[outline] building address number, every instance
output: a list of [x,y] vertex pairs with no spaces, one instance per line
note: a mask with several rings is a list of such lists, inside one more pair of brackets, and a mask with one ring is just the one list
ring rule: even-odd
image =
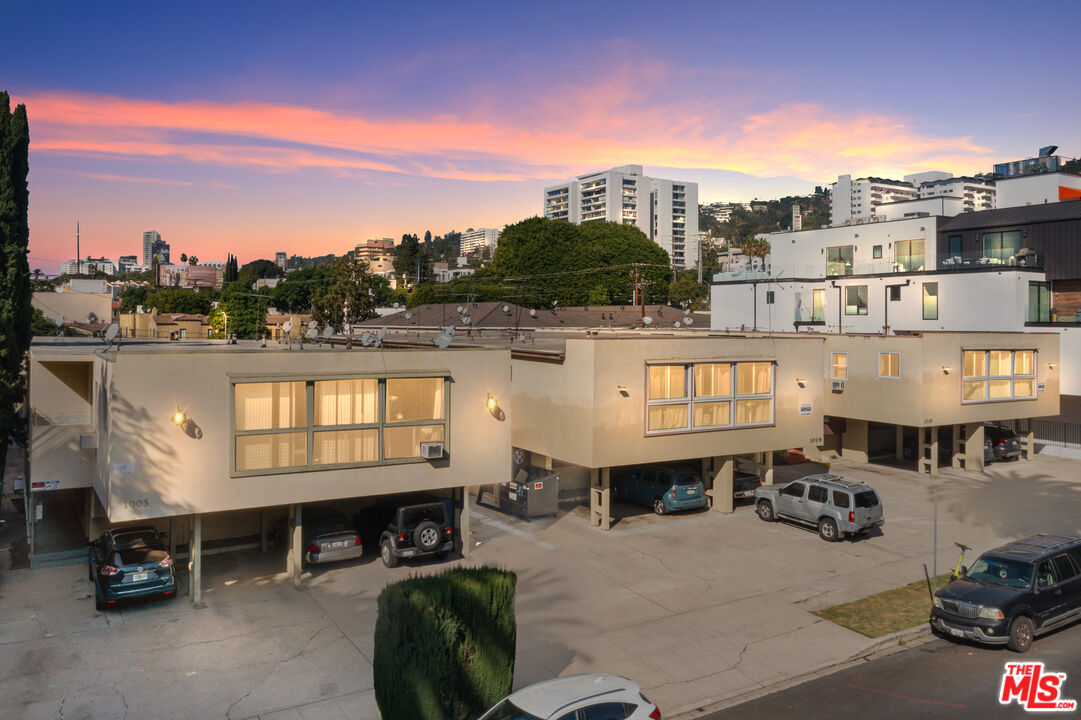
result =
[[144,508],[149,506],[149,498],[142,498],[140,499],[122,501],[121,506],[122,508],[127,509]]

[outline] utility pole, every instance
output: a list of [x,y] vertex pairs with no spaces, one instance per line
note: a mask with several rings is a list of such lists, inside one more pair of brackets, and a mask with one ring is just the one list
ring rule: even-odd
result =
[[81,274],[81,267],[80,240],[80,234],[79,221],[77,221],[77,234],[76,232],[77,242],[76,263],[77,264],[76,271],[76,275]]
[[641,316],[645,318],[645,288],[653,282],[644,279],[644,275],[640,275],[639,268],[639,263],[633,263],[633,273],[634,305],[639,305],[641,310]]

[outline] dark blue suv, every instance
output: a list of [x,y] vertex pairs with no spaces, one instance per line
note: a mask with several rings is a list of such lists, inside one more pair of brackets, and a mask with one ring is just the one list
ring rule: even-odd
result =
[[89,578],[94,584],[97,610],[104,610],[121,600],[158,595],[173,597],[176,593],[176,583],[173,566],[173,562],[156,530],[147,526],[117,528],[107,531],[98,539],[90,543]]
[[623,499],[651,507],[657,515],[662,515],[675,511],[706,507],[707,501],[703,484],[698,474],[690,469],[672,466],[652,465],[623,468],[614,471],[611,486],[612,494],[617,499]]

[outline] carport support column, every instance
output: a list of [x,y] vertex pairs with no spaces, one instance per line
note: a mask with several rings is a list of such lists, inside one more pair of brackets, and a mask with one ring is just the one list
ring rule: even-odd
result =
[[773,485],[773,473],[774,459],[772,450],[766,452],[756,453],[754,457],[756,473],[761,484],[766,485]]
[[470,494],[466,488],[462,487],[454,490],[456,520],[455,524],[458,530],[460,545],[460,552],[463,558],[469,557],[472,544],[470,534],[470,521],[469,500]]
[[598,469],[591,469],[590,498],[590,517],[592,526],[598,526],[605,530],[610,530],[611,517],[610,467]]
[[302,540],[302,507],[299,503],[290,506],[289,520],[290,536],[290,544],[287,559],[287,570],[295,587],[301,587],[301,574],[303,553]]
[[201,515],[195,513],[192,517],[191,534],[191,541],[189,545],[189,587],[193,605],[199,606],[201,602]]
[[1021,443],[1021,453],[1020,457],[1030,461],[1035,453],[1034,436],[1034,419],[1030,418],[1023,421],[1025,430],[1019,432]]
[[904,449],[903,445],[904,437],[904,425],[897,425],[895,428],[895,460],[904,460]]
[[984,427],[982,423],[968,423],[960,427],[965,434],[965,470],[971,472],[982,472],[984,468],[984,446],[985,440]]
[[868,422],[864,420],[852,419],[850,418],[846,420],[845,430],[842,435],[842,458],[860,463],[868,463]]
[[951,468],[956,469],[964,469],[967,465],[967,426],[954,424],[952,428]]
[[264,554],[268,552],[268,513],[266,509],[262,509],[260,514],[261,518],[260,543],[260,551]]
[[939,447],[937,427],[932,426],[917,427],[918,437],[918,474],[938,475],[938,451]]
[[716,457],[713,462],[716,473],[713,481],[712,510],[724,513],[732,513],[734,509],[734,502],[733,495],[734,489],[733,485],[735,458],[732,456]]

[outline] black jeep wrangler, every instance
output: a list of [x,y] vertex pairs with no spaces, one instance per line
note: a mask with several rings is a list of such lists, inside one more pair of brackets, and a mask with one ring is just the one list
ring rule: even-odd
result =
[[381,559],[387,567],[396,567],[400,559],[434,555],[439,559],[444,559],[454,548],[453,505],[451,500],[437,500],[409,505],[395,505],[384,502],[358,514],[355,521],[362,535],[370,535],[381,528],[378,543]]

